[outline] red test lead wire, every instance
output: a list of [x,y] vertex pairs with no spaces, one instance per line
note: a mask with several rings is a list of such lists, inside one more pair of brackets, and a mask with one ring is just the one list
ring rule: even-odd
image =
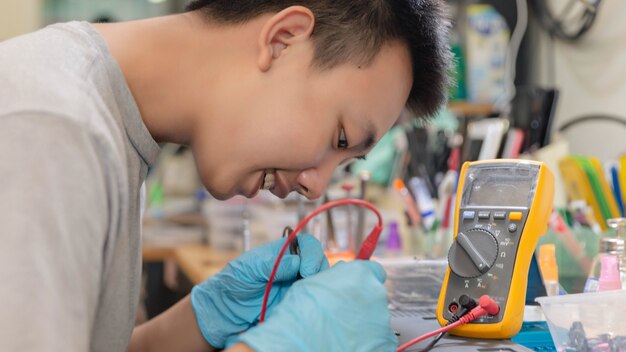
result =
[[338,206],[350,204],[365,207],[374,212],[378,219],[378,223],[366,238],[363,243],[356,257],[359,260],[368,260],[374,251],[383,227],[381,214],[373,204],[357,199],[343,199],[329,202],[328,202],[316,209],[303,219],[295,228],[287,238],[279,253],[268,280],[265,291],[263,301],[259,322],[264,322],[269,296],[275,277],[279,265],[290,243],[310,220],[320,213]]
[[395,352],[400,352],[415,344],[428,338],[453,329],[457,327],[468,323],[478,318],[487,314],[496,315],[499,313],[499,307],[493,299],[487,295],[482,295],[479,300],[479,305],[473,309],[467,314],[463,316],[456,322],[418,337],[400,346]]

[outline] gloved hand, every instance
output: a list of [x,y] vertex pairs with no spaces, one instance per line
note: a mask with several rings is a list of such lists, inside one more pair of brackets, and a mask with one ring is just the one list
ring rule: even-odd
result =
[[[228,340],[235,337],[239,333],[248,329],[258,321],[260,314],[265,288],[278,254],[287,238],[282,238],[274,242],[257,247],[243,254],[231,262],[218,274],[193,288],[191,294],[191,301],[199,327],[205,339],[213,346],[217,348],[224,348]],[[328,261],[318,240],[310,235],[301,235],[296,237],[300,248],[300,256],[290,254],[288,249],[280,263],[268,301],[268,309],[280,302],[287,290],[297,278],[299,272],[303,279],[328,268]]]
[[395,351],[398,343],[390,324],[390,314],[387,307],[388,302],[385,289],[383,285],[386,275],[381,265],[372,261],[354,261],[349,263],[339,263],[330,269],[307,279],[297,281],[287,293],[282,302],[269,311],[267,320],[239,336],[236,342],[243,342],[258,352],[293,351],[315,352],[320,351]]

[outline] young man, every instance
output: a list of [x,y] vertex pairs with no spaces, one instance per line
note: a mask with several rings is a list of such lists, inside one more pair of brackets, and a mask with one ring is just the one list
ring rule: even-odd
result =
[[172,142],[191,146],[204,185],[213,196],[224,200],[237,194],[252,197],[263,188],[282,198],[294,190],[310,198],[320,197],[334,169],[339,163],[364,155],[391,126],[405,105],[419,116],[431,115],[445,100],[449,57],[445,35],[447,27],[439,0],[197,0],[185,14],[117,24],[68,23],[56,25],[0,44],[0,283],[0,351],[198,351],[227,348],[231,351],[349,351],[393,351],[397,341],[390,328],[382,267],[372,262],[352,262],[328,269],[320,244],[309,236],[298,237],[302,254],[283,259],[272,294],[267,321],[257,325],[265,283],[281,242],[265,245],[246,253],[167,312],[133,330],[133,320],[138,299],[140,271],[140,222],[141,186],[159,151],[158,142]]

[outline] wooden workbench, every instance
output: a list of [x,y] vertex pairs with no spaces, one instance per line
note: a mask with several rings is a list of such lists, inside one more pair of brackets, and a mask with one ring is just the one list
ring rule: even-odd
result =
[[154,262],[163,262],[166,260],[174,257],[174,253],[175,247],[167,246],[145,246],[145,244],[142,248],[142,256],[143,262],[149,263]]
[[240,253],[232,251],[217,250],[209,246],[201,245],[188,245],[173,249],[173,254],[178,266],[185,276],[190,280],[192,284],[199,284],[211,276],[217,273],[229,262],[237,257]]

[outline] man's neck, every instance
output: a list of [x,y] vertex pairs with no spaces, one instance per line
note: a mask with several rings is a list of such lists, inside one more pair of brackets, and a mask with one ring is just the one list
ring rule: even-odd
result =
[[[199,119],[209,119],[220,110],[213,98],[213,87],[220,87],[222,82],[228,78],[237,63],[234,54],[241,51],[240,44],[233,44],[241,41],[242,31],[225,27],[211,27],[195,14],[187,13],[183,14],[137,21],[108,24],[96,24],[95,28],[101,33],[107,43],[112,54],[119,64],[140,110],[143,120],[153,137],[159,142],[168,142],[189,145]],[[211,55],[217,51],[221,55]],[[211,110],[215,104],[216,110]]]

